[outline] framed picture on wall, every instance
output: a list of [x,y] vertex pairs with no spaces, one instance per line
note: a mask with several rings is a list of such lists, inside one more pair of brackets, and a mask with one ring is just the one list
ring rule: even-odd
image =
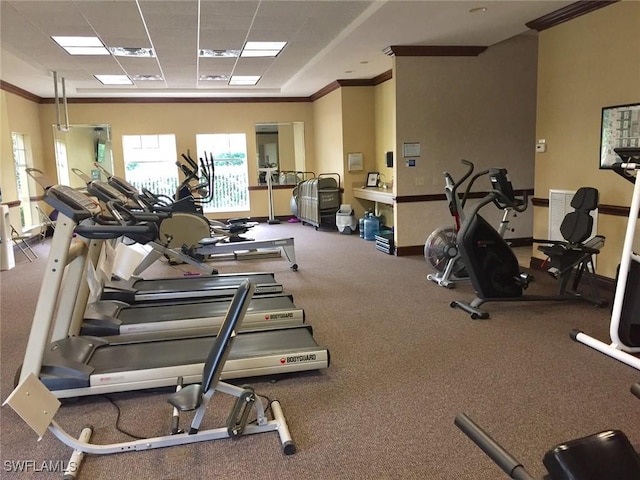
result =
[[369,172],[367,175],[367,179],[366,186],[369,187],[377,187],[378,180],[379,176],[379,172]]
[[624,147],[640,147],[640,103],[605,107],[602,109],[601,124],[600,159],[600,169],[610,169],[615,163],[619,163],[621,160],[614,151],[615,148]]

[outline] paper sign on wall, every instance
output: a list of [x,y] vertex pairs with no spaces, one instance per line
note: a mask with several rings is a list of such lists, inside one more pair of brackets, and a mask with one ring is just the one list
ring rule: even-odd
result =
[[363,153],[348,153],[348,171],[363,171]]
[[403,144],[403,155],[405,158],[414,157],[420,157],[420,153],[421,147],[420,142],[408,142]]

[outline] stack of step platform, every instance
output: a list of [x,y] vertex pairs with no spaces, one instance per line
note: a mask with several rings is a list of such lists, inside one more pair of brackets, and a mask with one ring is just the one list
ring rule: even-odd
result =
[[385,231],[375,235],[375,243],[376,249],[386,254],[393,255],[395,254],[394,239],[394,235],[392,231]]

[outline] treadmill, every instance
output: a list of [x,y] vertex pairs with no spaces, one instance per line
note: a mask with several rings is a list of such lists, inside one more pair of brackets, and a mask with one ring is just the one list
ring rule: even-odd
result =
[[212,275],[149,279],[133,278],[129,281],[123,280],[113,280],[104,286],[101,298],[103,300],[116,300],[132,304],[132,303],[213,297],[232,297],[242,281],[246,278],[256,285],[256,295],[282,293],[284,289],[282,284],[276,282],[274,273],[251,272],[239,274],[218,274]]
[[[273,273],[256,272],[237,274],[219,274],[214,270],[217,274],[211,275],[153,279],[143,279],[135,277],[128,280],[118,279],[113,279],[104,286],[100,299],[105,300],[116,300],[131,304],[146,301],[160,301],[222,296],[231,298],[242,281],[248,279],[256,285],[255,295],[279,293],[283,293],[283,286],[276,281]],[[78,169],[74,169],[75,173],[81,177],[87,184],[87,191],[105,203],[112,201],[117,201],[128,207],[141,210],[143,206],[136,203],[124,193],[108,183],[92,179]],[[154,259],[158,258],[168,249],[162,248],[156,241],[146,242],[160,252]]]
[[[207,327],[217,330],[224,319],[231,302],[230,298],[197,299],[174,301],[169,304],[160,304],[156,303],[131,305],[121,302],[111,302],[99,301],[89,304],[85,311],[80,331],[80,335],[110,336],[122,334],[161,331],[200,327]],[[252,298],[239,330],[269,329],[283,326],[304,324],[304,310],[294,305],[292,295],[274,294]]]
[[[272,274],[253,273],[246,275],[232,275],[197,278],[171,278],[147,281],[139,280],[134,282],[146,288],[159,284],[164,287],[148,295],[135,294],[134,290],[129,290],[129,296],[122,288],[118,289],[119,295],[113,295],[116,301],[100,300],[87,306],[78,332],[82,335],[103,336],[180,329],[207,326],[211,329],[216,329],[224,318],[232,297],[227,295],[233,295],[241,281],[246,279],[265,282],[263,290],[281,292],[283,286],[270,282],[276,282]],[[242,329],[268,329],[281,326],[301,325],[304,321],[304,311],[294,306],[292,296],[279,293],[267,297],[256,296],[251,300],[248,313],[242,324]],[[140,209],[133,199],[126,197],[107,183],[93,180],[78,169],[74,169],[75,173],[87,182],[88,193],[93,194],[102,202],[122,205],[124,209],[119,209],[118,214],[128,215],[133,222],[139,217],[152,221],[160,220],[160,214],[145,212],[136,214],[130,209]],[[195,284],[202,289],[196,297],[192,291],[178,292],[170,286],[184,284],[190,280],[202,280]],[[73,322],[69,330],[71,335],[78,333],[77,323]],[[212,296],[211,290],[215,290],[216,296]],[[130,302],[122,302],[123,297]],[[182,301],[176,299],[187,298]]]
[[[44,200],[59,212],[58,223],[55,231],[20,375],[21,382],[30,374],[38,375],[43,382],[58,398],[62,398],[170,386],[174,386],[179,376],[186,383],[199,382],[203,365],[215,336],[209,327],[107,337],[54,335],[65,330],[54,323],[54,313],[57,303],[73,295],[63,280],[66,266],[86,265],[87,255],[82,241],[69,248],[74,232],[80,237],[94,239],[108,239],[126,235],[132,238],[149,233],[156,226],[98,224],[93,220],[101,214],[101,206],[91,198],[67,186],[50,186],[45,193]],[[329,351],[315,342],[311,326],[302,325],[263,331],[246,331],[236,338],[221,378],[237,378],[323,369],[329,367]],[[60,316],[55,315],[57,324]]]
[[[49,344],[42,360],[39,378],[58,398],[66,398],[171,386],[175,386],[178,378],[182,377],[184,384],[200,382],[203,365],[215,337],[213,333],[163,340],[159,334],[145,342],[140,341],[145,334],[132,335],[134,343],[128,343],[127,335],[119,335],[112,344],[110,337],[71,337]],[[236,336],[222,374],[222,379],[231,379],[273,375],[323,369],[329,366],[329,351],[315,342],[310,325],[264,331],[248,332]]]

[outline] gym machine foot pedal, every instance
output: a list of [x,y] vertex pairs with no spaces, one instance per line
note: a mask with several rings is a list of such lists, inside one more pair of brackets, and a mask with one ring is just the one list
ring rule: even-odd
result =
[[255,402],[256,395],[253,389],[249,387],[244,390],[241,395],[237,398],[232,410],[227,420],[227,429],[228,433],[231,438],[236,438],[242,435],[247,423],[248,416]]

